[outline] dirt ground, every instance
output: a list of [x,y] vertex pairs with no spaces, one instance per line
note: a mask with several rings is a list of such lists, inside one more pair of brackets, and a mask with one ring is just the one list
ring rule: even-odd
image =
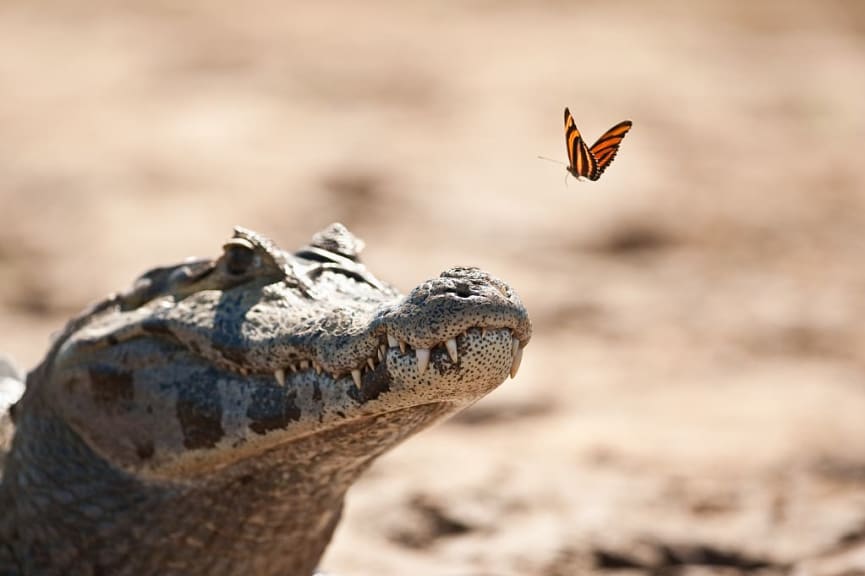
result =
[[[379,276],[405,290],[455,264],[478,265],[507,280],[522,296],[536,327],[519,375],[467,412],[411,440],[379,461],[350,493],[345,517],[322,567],[345,576],[500,576],[776,574],[850,576],[865,573],[865,3],[847,1],[574,1],[356,2],[92,1],[4,0],[0,9],[0,346],[26,369],[35,364],[66,317],[151,268],[192,255],[216,255],[235,223],[255,229],[294,249],[331,221],[342,221],[367,242],[365,261]],[[589,141],[624,117],[635,122],[614,164],[597,183],[566,182],[564,167],[537,159],[537,154],[565,159],[561,114],[568,105]]]

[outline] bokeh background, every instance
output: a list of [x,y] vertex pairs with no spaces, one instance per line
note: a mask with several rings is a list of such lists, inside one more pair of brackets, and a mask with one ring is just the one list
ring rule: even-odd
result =
[[[143,270],[194,255],[216,255],[236,223],[264,232],[285,248],[297,248],[328,223],[339,220],[368,242],[364,260],[379,276],[405,290],[453,265],[478,265],[507,280],[522,296],[536,327],[519,375],[469,411],[411,440],[379,461],[350,493],[345,518],[322,565],[332,572],[356,576],[563,576],[577,574],[865,574],[865,4],[853,0],[803,1],[517,0],[317,2],[191,0],[146,2],[3,0],[0,17],[0,349],[32,368],[67,317],[109,292],[124,289]],[[565,160],[561,114],[568,105],[589,141],[624,117],[635,122],[615,162],[597,183],[566,182],[564,167],[535,158],[539,154]]]

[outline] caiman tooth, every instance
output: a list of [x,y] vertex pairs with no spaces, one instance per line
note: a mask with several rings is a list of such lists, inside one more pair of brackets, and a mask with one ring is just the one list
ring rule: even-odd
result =
[[486,327],[482,327],[481,330],[481,336],[484,337],[485,337],[487,333],[487,329]]
[[510,377],[513,378],[517,375],[521,362],[523,353],[523,348],[519,348],[519,339],[514,338],[512,342],[512,346],[514,350],[513,358],[512,363],[510,370]]
[[455,365],[458,361],[458,357],[457,344],[455,338],[450,338],[445,343],[446,348],[451,360]]
[[368,365],[371,370],[375,370],[375,365],[374,360],[370,357],[371,358],[367,358],[367,363]]
[[289,364],[289,368],[292,372],[296,372],[298,371],[296,366],[293,364]]
[[313,361],[313,366],[317,374],[321,374],[322,372],[322,366],[317,362]]
[[415,352],[417,360],[417,366],[418,374],[423,374],[426,370],[428,366],[430,358],[430,348],[417,348]]
[[399,347],[402,354],[405,354],[406,350],[406,342],[401,340],[399,342]]
[[513,359],[511,368],[510,373],[511,378],[514,378],[516,376],[520,366],[523,354],[523,350],[521,347],[516,354]]
[[357,389],[361,389],[361,373],[359,369],[353,369],[351,372],[352,378]]
[[310,365],[310,362],[307,360],[302,360],[300,363],[300,367],[302,370],[306,370],[309,369]]
[[285,373],[284,369],[281,368],[274,371],[274,376],[279,386],[285,386]]
[[515,357],[519,349],[520,341],[516,338],[512,338],[512,357]]
[[394,348],[398,346],[398,342],[397,338],[389,333],[387,335],[387,339],[388,345],[390,348]]
[[377,357],[379,362],[381,362],[384,360],[384,356],[386,349],[384,346],[380,346],[377,350]]

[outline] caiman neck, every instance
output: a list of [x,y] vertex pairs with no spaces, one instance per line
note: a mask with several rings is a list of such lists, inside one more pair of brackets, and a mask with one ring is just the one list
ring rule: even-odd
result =
[[19,420],[14,449],[8,461],[0,500],[4,517],[0,522],[0,541],[9,548],[0,552],[0,574],[5,554],[27,559],[28,565],[12,567],[22,573],[95,574],[149,574],[224,575],[245,573],[302,576],[312,574],[339,520],[345,492],[372,460],[401,440],[454,409],[446,403],[424,405],[361,419],[275,447],[265,453],[196,476],[171,481],[142,478],[114,467],[99,457],[45,405],[36,406]]

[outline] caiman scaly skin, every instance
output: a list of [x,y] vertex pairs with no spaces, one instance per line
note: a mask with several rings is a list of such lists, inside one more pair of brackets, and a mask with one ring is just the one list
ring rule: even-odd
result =
[[312,574],[337,524],[345,492],[374,458],[414,433],[476,401],[515,373],[532,329],[526,312],[515,292],[503,282],[475,268],[452,268],[403,296],[371,274],[357,259],[362,243],[339,224],[333,224],[297,253],[287,253],[259,234],[238,228],[216,260],[200,259],[146,272],[128,292],[110,296],[70,321],[39,366],[28,375],[24,395],[10,410],[4,427],[10,439],[0,491],[0,574],[230,575],[239,574],[306,576]]

